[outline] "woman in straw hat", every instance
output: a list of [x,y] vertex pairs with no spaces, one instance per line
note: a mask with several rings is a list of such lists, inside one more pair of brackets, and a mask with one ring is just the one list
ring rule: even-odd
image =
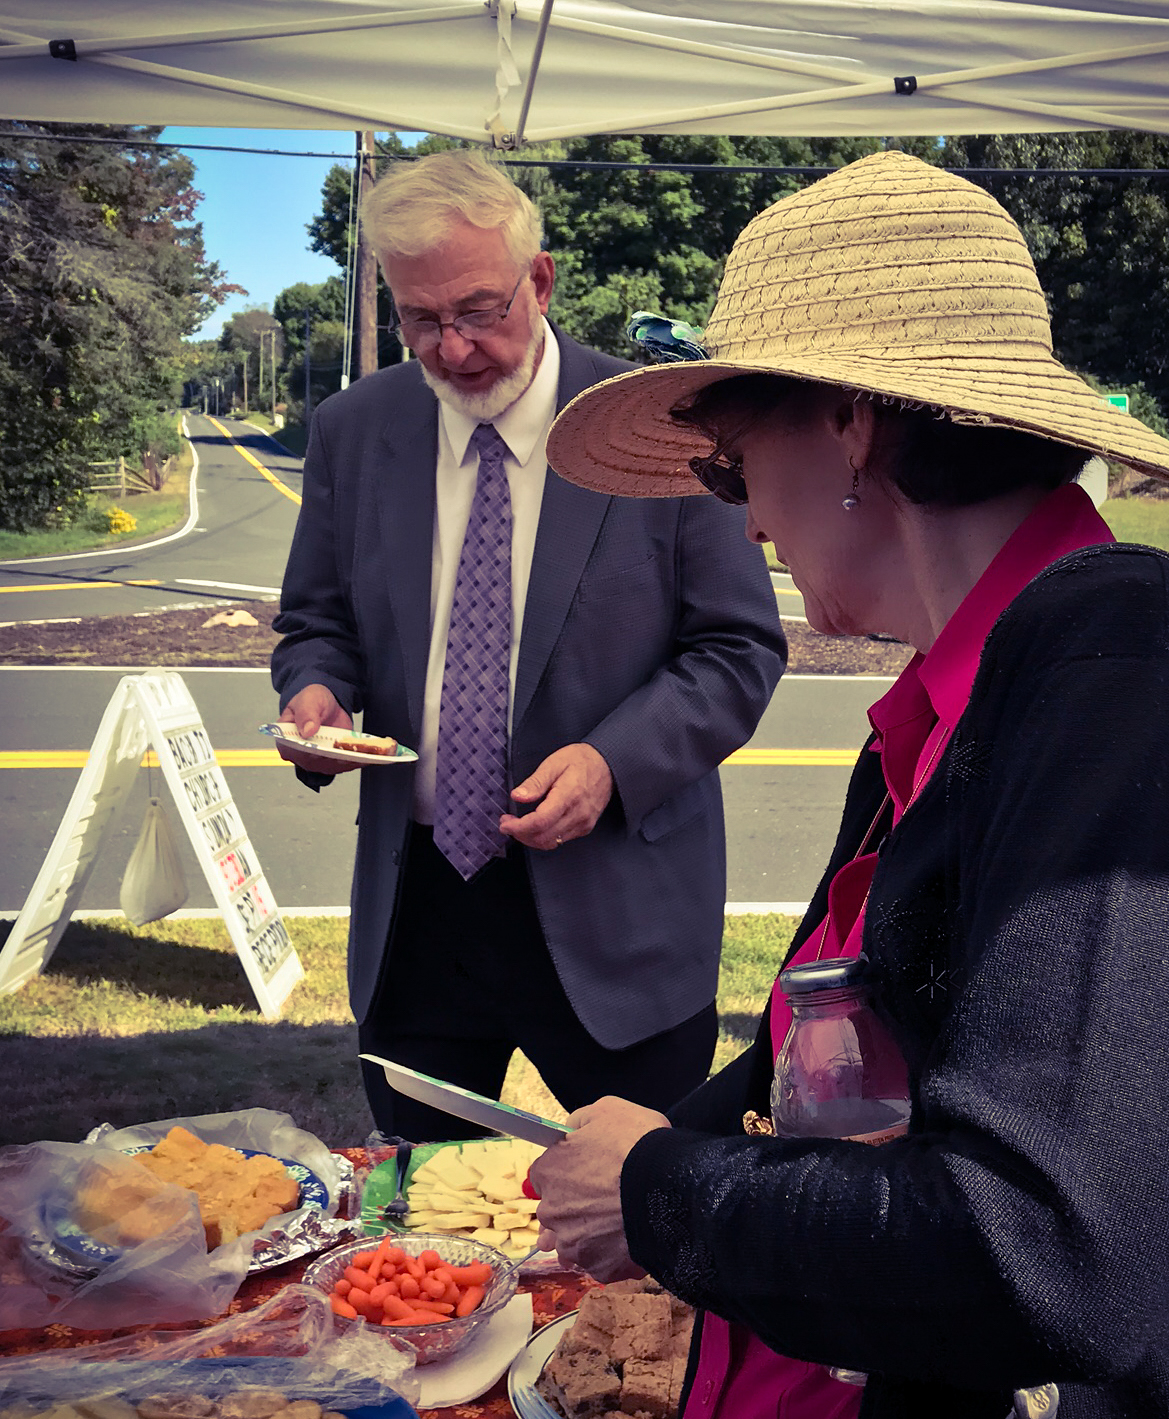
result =
[[[791,1014],[777,989],[753,1047],[666,1117],[607,1098],[573,1116],[576,1129],[533,1167],[546,1243],[604,1280],[647,1271],[701,1312],[686,1388],[685,1417],[1004,1416],[1022,1388],[1056,1382],[1060,1417],[1169,1415],[1169,1030],[1169,795],[1163,743],[1169,716],[1169,557],[1114,541],[1074,477],[1091,454],[1169,476],[1169,444],[1112,407],[1052,358],[1046,305],[1019,229],[985,191],[898,152],[883,152],[846,167],[755,217],[735,244],[705,338],[710,359],[643,368],[593,387],[562,412],[548,444],[552,466],[583,486],[638,497],[708,492],[749,507],[749,536],[772,540],[803,594],[810,624],[827,633],[892,632],[919,652],[870,714],[873,731],[852,775],[836,847],[785,964],[865,953],[881,984],[883,1010],[909,1067],[909,1131],[875,1148],[840,1139],[788,1140],[745,1133],[745,1115],[768,1115],[773,1062]],[[1031,1401],[1050,1415],[1050,1388]]]

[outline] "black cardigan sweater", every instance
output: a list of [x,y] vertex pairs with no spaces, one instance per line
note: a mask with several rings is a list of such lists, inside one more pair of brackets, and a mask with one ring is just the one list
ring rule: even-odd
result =
[[[863,946],[882,978],[882,1003],[909,1064],[913,1108],[909,1136],[883,1145],[745,1137],[740,1120],[748,1107],[767,1115],[771,1056],[767,1017],[752,1048],[672,1111],[673,1128],[654,1131],[636,1145],[622,1171],[622,1200],[632,1257],[671,1290],[694,1305],[746,1326],[780,1354],[869,1372],[861,1419],[1005,1419],[1015,1388],[1058,1382],[1061,1419],[1169,1415],[1169,588],[1169,556],[1121,544],[1078,551],[1049,566],[1001,615],[986,643],[969,704],[929,783],[882,846],[866,914]],[[837,844],[792,951],[824,916],[828,882],[856,850],[885,793],[878,755],[863,751],[852,776]]]

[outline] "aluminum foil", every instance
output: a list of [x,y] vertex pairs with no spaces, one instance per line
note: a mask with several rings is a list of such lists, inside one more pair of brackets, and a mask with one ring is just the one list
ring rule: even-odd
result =
[[326,1250],[340,1243],[360,1236],[362,1232],[353,1164],[341,1155],[334,1155],[340,1179],[338,1195],[339,1207],[336,1215],[330,1217],[318,1207],[305,1207],[284,1216],[280,1224],[258,1237],[253,1245],[253,1256],[248,1268],[249,1274],[270,1269],[286,1262]]

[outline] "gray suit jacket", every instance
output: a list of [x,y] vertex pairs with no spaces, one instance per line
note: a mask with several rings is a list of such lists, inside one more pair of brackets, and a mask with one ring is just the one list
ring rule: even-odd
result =
[[[725,848],[718,763],[750,737],[783,670],[786,649],[763,557],[744,538],[744,514],[707,497],[655,500],[611,498],[568,484],[549,469],[527,596],[513,708],[511,781],[518,784],[552,751],[574,742],[592,743],[614,773],[615,795],[591,834],[551,853],[527,852],[535,900],[551,955],[579,1019],[602,1046],[619,1049],[680,1023],[714,999],[725,896]],[[283,705],[305,685],[322,682],[350,712],[364,711],[364,729],[418,744],[430,634],[430,597],[438,405],[413,361],[369,375],[317,408],[304,470],[304,499],[284,581],[272,675]],[[352,893],[349,975],[352,1009],[360,1022],[369,1008],[390,929],[412,802],[412,768],[362,773],[357,858]],[[560,407],[581,390],[629,366],[579,345],[556,331],[561,350]]]

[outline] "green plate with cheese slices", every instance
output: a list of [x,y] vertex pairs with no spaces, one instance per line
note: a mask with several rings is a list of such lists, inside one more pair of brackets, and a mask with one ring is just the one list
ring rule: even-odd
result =
[[[501,1231],[500,1237],[475,1236],[483,1227],[446,1227],[429,1220],[413,1225],[394,1217],[386,1217],[384,1209],[397,1195],[397,1167],[395,1159],[391,1158],[375,1167],[369,1175],[362,1194],[361,1215],[363,1230],[366,1235],[383,1235],[388,1231],[449,1231],[451,1235],[471,1236],[495,1246],[506,1255],[524,1255],[534,1244],[527,1234],[512,1247],[507,1244],[507,1233],[489,1226],[486,1231]],[[471,1151],[475,1157],[490,1159],[493,1154],[499,1154],[501,1172],[509,1155],[519,1148],[529,1161],[543,1151],[536,1145],[529,1145],[520,1140],[502,1137],[495,1137],[419,1145],[414,1148],[406,1171],[405,1190],[407,1197],[419,1171],[438,1155],[453,1152],[450,1162],[463,1161],[463,1148]],[[507,1201],[488,1201],[472,1193],[468,1195],[467,1211],[509,1211]],[[433,1219],[434,1214],[427,1211],[426,1218]],[[491,1177],[490,1170],[485,1170],[484,1176]],[[535,1262],[543,1269],[543,1260]]]

